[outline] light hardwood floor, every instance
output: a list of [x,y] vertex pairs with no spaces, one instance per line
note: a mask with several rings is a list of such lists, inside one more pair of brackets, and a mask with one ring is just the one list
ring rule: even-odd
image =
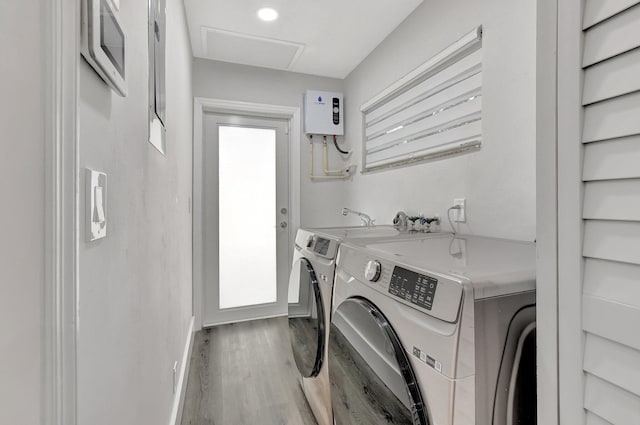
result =
[[181,425],[317,425],[300,386],[297,369],[291,353],[287,317],[282,317],[220,326],[197,332],[195,337]]

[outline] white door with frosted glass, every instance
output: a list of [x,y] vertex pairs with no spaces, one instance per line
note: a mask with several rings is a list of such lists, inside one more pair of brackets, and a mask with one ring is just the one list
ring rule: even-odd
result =
[[203,188],[204,212],[204,271],[204,326],[263,318],[286,314],[290,256],[289,192],[288,122],[274,119],[206,114],[204,122],[204,149],[203,154],[204,184]]

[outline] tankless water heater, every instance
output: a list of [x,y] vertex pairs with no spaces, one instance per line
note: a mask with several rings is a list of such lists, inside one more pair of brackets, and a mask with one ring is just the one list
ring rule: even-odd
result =
[[307,90],[304,95],[304,133],[308,135],[344,135],[344,106],[342,93],[311,90]]

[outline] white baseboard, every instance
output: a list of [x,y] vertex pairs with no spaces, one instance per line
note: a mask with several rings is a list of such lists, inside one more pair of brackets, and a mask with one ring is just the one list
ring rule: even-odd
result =
[[203,323],[202,329],[205,329],[228,324],[240,323],[245,322],[257,320],[267,319],[279,317],[288,316],[288,311],[283,313],[278,313],[270,315],[244,319],[238,320],[231,320],[220,322],[207,323]]
[[195,316],[192,316],[190,321],[189,330],[181,365],[177,389],[175,396],[169,425],[180,425],[185,400],[187,381],[190,366],[190,362],[194,339],[194,330]]

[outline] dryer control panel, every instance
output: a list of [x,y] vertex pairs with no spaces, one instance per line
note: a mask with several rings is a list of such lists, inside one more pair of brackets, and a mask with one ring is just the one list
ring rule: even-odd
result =
[[305,255],[314,255],[317,257],[332,260],[336,258],[338,248],[339,244],[339,240],[321,236],[313,232],[303,229],[299,229],[296,235],[295,243],[297,248],[306,253]]
[[325,256],[329,253],[328,252],[330,246],[331,240],[320,237],[316,237],[315,240],[315,244],[313,244],[313,251],[318,254]]

